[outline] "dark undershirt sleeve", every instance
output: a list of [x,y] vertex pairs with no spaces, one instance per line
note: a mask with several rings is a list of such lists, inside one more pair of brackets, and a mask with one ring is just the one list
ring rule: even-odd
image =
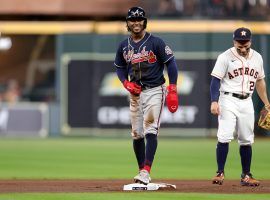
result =
[[210,86],[211,102],[215,101],[217,102],[219,98],[220,81],[220,79],[216,78],[217,77],[212,76],[212,78]]
[[121,68],[117,67],[116,70],[117,75],[119,79],[122,83],[126,80],[128,80],[128,73],[126,69],[127,68]]
[[174,58],[172,59],[171,59],[166,63],[167,67],[168,75],[169,79],[169,83],[172,84],[177,84],[178,72],[176,62]]

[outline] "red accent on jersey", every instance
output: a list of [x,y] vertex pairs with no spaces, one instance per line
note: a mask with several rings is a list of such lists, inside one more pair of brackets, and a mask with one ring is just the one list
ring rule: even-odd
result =
[[155,63],[157,61],[156,56],[152,51],[149,52],[148,61],[150,63]]
[[125,51],[123,55],[124,59],[125,57],[126,62],[131,61],[132,64],[134,64],[147,61],[152,64],[153,62],[154,64],[157,60],[156,56],[152,50],[148,51],[145,50],[146,46],[144,46],[141,52],[139,52],[135,54],[133,50],[129,50],[128,52]]

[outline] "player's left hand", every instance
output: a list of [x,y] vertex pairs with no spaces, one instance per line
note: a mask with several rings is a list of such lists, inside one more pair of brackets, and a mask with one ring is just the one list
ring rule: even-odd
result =
[[167,106],[170,112],[173,113],[177,111],[178,107],[178,103],[177,86],[175,84],[171,84],[167,87],[167,91],[168,93],[166,97]]
[[270,104],[269,104],[265,106],[264,106],[262,110],[261,109],[258,122],[258,126],[267,130],[270,130]]

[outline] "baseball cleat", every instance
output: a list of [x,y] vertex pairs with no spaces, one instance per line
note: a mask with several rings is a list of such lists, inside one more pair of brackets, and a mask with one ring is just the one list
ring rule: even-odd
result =
[[254,178],[253,177],[251,173],[247,173],[249,174],[242,174],[241,177],[240,184],[243,186],[259,186],[260,184],[260,182]]
[[150,175],[148,171],[146,170],[140,170],[139,174],[138,175],[134,177],[134,182],[137,183],[141,183],[145,185],[149,184],[151,181]]
[[214,178],[213,176],[212,183],[215,184],[222,185],[224,180],[224,176],[225,178],[224,173],[225,172],[217,172],[216,176]]

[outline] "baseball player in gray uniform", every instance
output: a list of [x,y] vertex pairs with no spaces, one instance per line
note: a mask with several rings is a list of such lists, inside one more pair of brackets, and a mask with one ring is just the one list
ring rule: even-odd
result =
[[[166,99],[169,111],[175,112],[178,107],[177,83],[178,73],[177,67],[172,50],[165,44],[163,40],[155,36],[150,33],[146,32],[147,20],[145,16],[145,11],[140,7],[133,7],[129,9],[126,19],[127,28],[131,35],[119,44],[114,63],[118,77],[130,94],[130,112],[132,129],[131,134],[133,138],[133,147],[137,161],[139,170],[139,174],[134,177],[134,182],[146,184],[151,183],[150,173],[157,147],[157,137],[160,125],[160,119],[165,100]],[[164,70],[166,64],[169,78],[169,85],[166,90],[165,84],[165,79],[163,74]]]
[[212,180],[213,184],[222,184],[224,179],[224,169],[229,148],[229,144],[234,138],[234,132],[236,132],[238,137],[239,149],[241,159],[242,171],[240,182],[242,186],[257,186],[261,183],[253,177],[250,171],[252,155],[252,145],[254,142],[254,111],[252,99],[252,95],[255,87],[260,98],[265,105],[266,106],[270,104],[267,96],[264,70],[262,57],[258,52],[251,48],[252,39],[252,35],[249,29],[243,27],[235,30],[233,36],[233,47],[227,50],[218,56],[216,63],[212,72],[212,79],[210,87],[211,95],[211,113],[218,116],[218,130],[217,134],[218,142],[216,148],[216,156],[218,169],[216,175]]

